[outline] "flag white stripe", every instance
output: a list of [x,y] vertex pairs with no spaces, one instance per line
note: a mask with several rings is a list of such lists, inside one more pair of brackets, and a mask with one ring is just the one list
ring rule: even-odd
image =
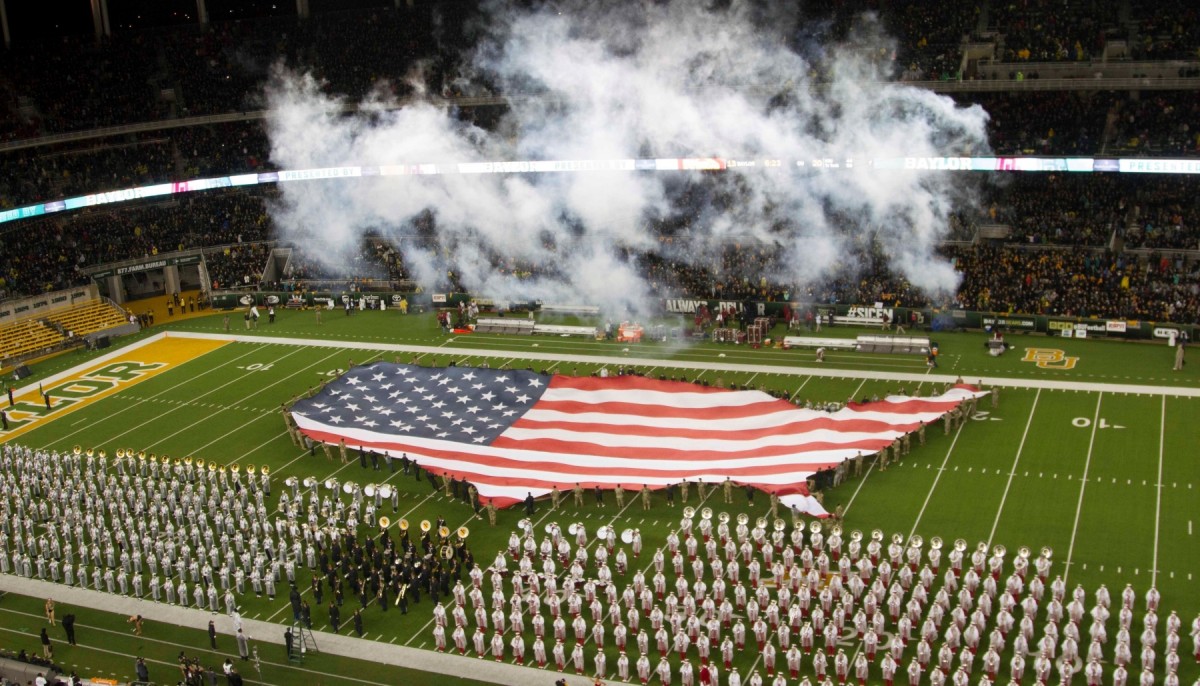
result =
[[734,417],[722,419],[693,419],[680,417],[632,415],[628,414],[590,412],[572,413],[535,407],[524,415],[523,419],[541,422],[567,422],[585,424],[644,426],[655,428],[688,430],[732,431],[764,429],[823,420],[831,420],[837,422],[868,421],[893,426],[905,426],[921,422],[930,423],[939,418],[944,412],[927,412],[907,414],[868,412],[859,412],[844,410],[831,414],[808,410],[786,411],[748,417]]
[[576,402],[588,404],[615,403],[624,403],[657,407],[668,407],[684,409],[704,409],[724,407],[744,407],[758,404],[769,405],[778,403],[778,399],[760,391],[698,393],[683,391],[660,391],[633,389],[590,390],[573,388],[551,387],[541,397],[541,402]]
[[890,441],[903,434],[898,431],[887,431],[867,433],[853,433],[822,430],[798,434],[789,434],[765,436],[754,439],[699,439],[680,435],[663,437],[628,434],[559,429],[518,428],[514,426],[504,432],[501,437],[520,441],[542,439],[594,444],[615,448],[655,448],[659,449],[726,452],[743,452],[763,448],[789,446],[799,449],[806,445],[817,443],[845,444],[873,440]]
[[[561,463],[562,470],[575,466],[619,470],[639,469],[658,470],[677,473],[692,463],[701,469],[708,470],[815,464],[822,464],[854,456],[859,450],[850,448],[833,450],[799,451],[787,455],[732,458],[715,461],[673,460],[649,460],[637,458],[611,457],[573,453],[548,452],[451,443],[442,440],[378,434],[362,429],[339,429],[335,431],[345,438],[348,446],[355,446],[360,443],[399,443],[413,447],[408,452],[419,452],[423,449],[470,454],[481,460],[494,460],[516,468],[523,463]],[[301,415],[296,415],[295,419],[300,429],[333,432],[328,427]],[[519,468],[519,473],[526,476],[544,473],[544,464],[538,464],[530,469]],[[495,474],[510,477],[518,472]]]

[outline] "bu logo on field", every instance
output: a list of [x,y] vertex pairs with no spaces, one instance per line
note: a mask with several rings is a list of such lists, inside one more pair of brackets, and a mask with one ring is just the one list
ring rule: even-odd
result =
[[1025,354],[1021,361],[1026,362],[1034,362],[1037,367],[1045,369],[1066,370],[1073,369],[1080,358],[1067,356],[1063,350],[1046,348],[1025,348]]

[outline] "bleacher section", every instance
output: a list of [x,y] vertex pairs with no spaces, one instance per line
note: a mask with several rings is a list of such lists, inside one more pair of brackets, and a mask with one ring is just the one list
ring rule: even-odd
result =
[[510,318],[481,318],[476,321],[474,332],[479,333],[494,333],[516,335],[547,335],[595,337],[597,333],[596,327],[592,326],[561,325],[539,324],[535,320]]
[[125,313],[106,299],[100,299],[53,313],[47,316],[48,320],[61,326],[64,331],[69,331],[80,337],[125,325],[128,321]]
[[552,325],[536,324],[533,331],[534,334],[543,335],[574,336],[580,336],[592,338],[597,335],[597,328],[592,326]]
[[862,335],[857,337],[856,346],[856,352],[928,355],[931,349],[931,341],[928,337],[906,336],[876,335]]
[[510,318],[481,318],[476,321],[474,332],[479,333],[492,333],[516,335],[533,335],[535,324],[534,320]]
[[860,335],[856,339],[842,338],[828,338],[801,336],[788,336],[783,339],[783,349],[796,348],[823,348],[845,350],[853,350],[857,352],[924,355],[928,355],[932,345],[928,337],[880,335]]
[[63,336],[40,320],[34,319],[27,319],[7,324],[0,328],[0,359],[5,365],[10,360],[19,358],[53,348],[63,341]]
[[104,332],[129,333],[121,329],[133,326],[134,331],[138,326],[129,324],[126,313],[107,299],[99,299],[48,313],[40,317],[21,320],[0,327],[0,359],[6,364],[10,362],[68,347],[68,343],[81,344],[86,340]]
[[783,348],[787,349],[795,347],[804,348],[820,348],[850,350],[856,349],[857,342],[853,339],[845,338],[826,338],[816,337],[786,336],[783,341]]

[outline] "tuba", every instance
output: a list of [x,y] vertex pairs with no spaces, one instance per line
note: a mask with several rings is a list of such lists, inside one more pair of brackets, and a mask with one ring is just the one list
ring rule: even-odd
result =
[[821,532],[823,528],[821,522],[817,520],[812,520],[809,525],[809,530],[812,534],[816,534]]
[[967,542],[963,538],[959,538],[954,541],[954,549],[960,553],[964,552],[967,548]]
[[730,515],[726,512],[722,512],[718,514],[718,521],[723,524],[727,524],[730,520]]
[[386,529],[390,527],[391,522],[389,518],[385,516],[381,516],[378,520],[378,525],[381,530]]
[[268,476],[270,471],[269,465],[262,465],[260,468],[260,474],[263,476]]
[[937,536],[933,536],[930,541],[930,545],[931,549],[936,550],[940,550],[944,544],[942,539]]
[[871,533],[871,540],[875,542],[881,542],[884,538],[884,534],[881,529],[874,529]]
[[1026,546],[1021,546],[1018,550],[1018,554],[1021,559],[1026,560],[1030,558],[1031,554],[1031,550]]
[[1006,547],[1000,544],[996,544],[993,549],[993,555],[1002,558],[1006,556]]
[[257,466],[252,463],[247,465],[246,472],[248,476],[254,476],[257,472]]
[[702,519],[707,520],[711,520],[713,516],[713,510],[709,507],[704,507],[700,513]]
[[737,521],[739,525],[745,526],[749,522],[749,517],[745,512],[737,514]]
[[774,520],[773,526],[775,531],[784,531],[786,527],[786,522],[782,518],[778,518]]
[[684,518],[690,520],[695,517],[696,511],[694,507],[690,506],[687,506],[683,509],[682,514]]
[[1042,557],[1048,560],[1052,557],[1053,553],[1052,548],[1048,547],[1043,547],[1041,550],[1041,557]]
[[457,536],[461,539],[466,539],[469,535],[469,529],[465,526],[461,526],[457,531]]
[[432,527],[432,523],[428,520],[422,520],[420,523],[420,527],[421,531],[426,533],[430,531]]
[[398,521],[398,527],[401,531],[406,532],[409,527],[409,523],[407,519],[403,518]]
[[851,540],[855,542],[859,542],[863,539],[863,535],[862,531],[858,530],[853,530],[851,533]]

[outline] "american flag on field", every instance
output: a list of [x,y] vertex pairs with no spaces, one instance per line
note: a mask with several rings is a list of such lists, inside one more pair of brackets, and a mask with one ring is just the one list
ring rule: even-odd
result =
[[290,410],[300,430],[314,441],[335,444],[344,439],[348,447],[407,456],[435,474],[447,473],[475,484],[482,498],[503,507],[548,493],[555,486],[566,492],[576,486],[640,490],[644,484],[655,490],[683,480],[719,483],[727,479],[780,495],[781,502],[818,516],[826,513],[807,491],[804,480],[817,471],[862,454],[873,454],[900,436],[935,420],[967,398],[984,395],[969,386],[956,386],[942,396],[925,398],[890,397],[878,402],[850,405],[835,413],[803,409],[759,391],[734,391],[634,376],[594,377],[550,376],[528,371],[462,367],[434,368],[378,362],[352,369],[311,398],[298,401]]

